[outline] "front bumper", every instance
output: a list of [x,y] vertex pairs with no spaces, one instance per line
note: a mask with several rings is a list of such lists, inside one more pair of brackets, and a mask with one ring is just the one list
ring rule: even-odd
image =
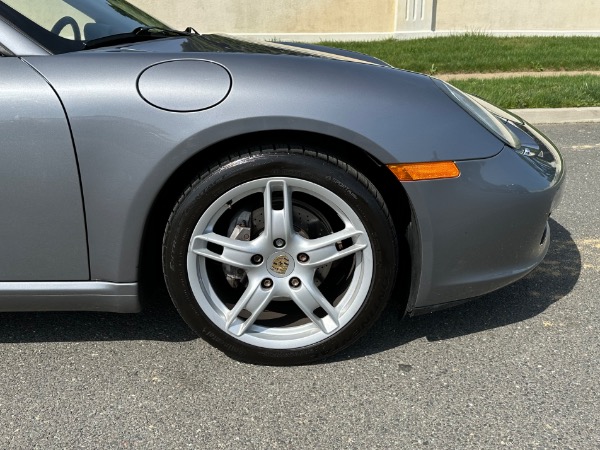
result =
[[560,201],[565,184],[565,167],[561,155],[553,144],[541,133],[526,123],[507,122],[522,141],[522,149],[518,150],[506,147],[497,155],[487,159],[456,162],[461,172],[460,178],[451,179],[403,183],[412,205],[414,222],[409,240],[412,244],[413,260],[417,262],[412,281],[408,312],[414,314],[430,311],[466,299],[479,296],[512,283],[533,270],[544,258],[550,242],[549,235],[548,218]]

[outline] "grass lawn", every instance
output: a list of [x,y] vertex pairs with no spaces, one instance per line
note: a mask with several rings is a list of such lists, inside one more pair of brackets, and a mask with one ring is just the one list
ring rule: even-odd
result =
[[508,79],[502,79],[482,80],[478,79],[458,80],[450,81],[453,85],[464,91],[477,95],[505,109],[524,108],[554,108],[600,106],[600,77],[589,75],[576,76],[539,77],[523,77]]
[[[397,67],[433,75],[456,73],[480,73],[537,71],[600,70],[600,38],[594,37],[494,37],[481,34],[467,34],[454,36],[411,40],[389,40],[365,42],[325,42],[321,44],[373,55]],[[507,79],[471,79],[450,81],[456,87],[484,98],[493,103],[505,108],[523,108],[600,106],[600,77],[591,75],[575,76],[539,77],[523,77]]]
[[375,56],[399,68],[430,74],[492,72],[563,70],[600,70],[600,38],[596,37],[494,37],[481,34],[466,34],[453,36],[410,40],[397,40],[393,39],[365,42],[322,42],[323,45],[351,50]]

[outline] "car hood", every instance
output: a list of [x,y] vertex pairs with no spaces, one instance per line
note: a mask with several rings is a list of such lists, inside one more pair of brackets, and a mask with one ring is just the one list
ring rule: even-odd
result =
[[141,52],[164,53],[234,53],[300,56],[306,56],[345,61],[366,64],[389,66],[388,64],[374,57],[355,52],[309,44],[279,43],[254,40],[218,34],[194,35],[181,37],[160,39],[108,48],[99,51],[123,51]]

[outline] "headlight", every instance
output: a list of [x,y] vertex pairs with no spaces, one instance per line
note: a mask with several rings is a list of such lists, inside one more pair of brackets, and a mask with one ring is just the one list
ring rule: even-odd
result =
[[432,78],[435,83],[453,100],[489,131],[510,147],[517,149],[521,146],[520,142],[517,136],[505,126],[502,122],[479,103],[475,99],[459,90],[451,85],[439,79]]

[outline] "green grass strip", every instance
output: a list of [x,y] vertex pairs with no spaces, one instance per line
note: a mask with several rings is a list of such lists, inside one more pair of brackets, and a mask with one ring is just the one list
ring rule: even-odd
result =
[[523,77],[503,79],[489,79],[485,80],[479,79],[456,80],[449,82],[463,91],[482,97],[490,102],[506,109],[521,108],[548,108],[600,106],[600,77],[588,75],[580,76],[534,77]]
[[443,37],[409,40],[397,40],[393,39],[365,42],[323,42],[324,45],[356,51],[375,56],[399,68],[431,74],[523,71],[564,70],[600,70],[600,38],[596,37],[494,37],[477,33]]

